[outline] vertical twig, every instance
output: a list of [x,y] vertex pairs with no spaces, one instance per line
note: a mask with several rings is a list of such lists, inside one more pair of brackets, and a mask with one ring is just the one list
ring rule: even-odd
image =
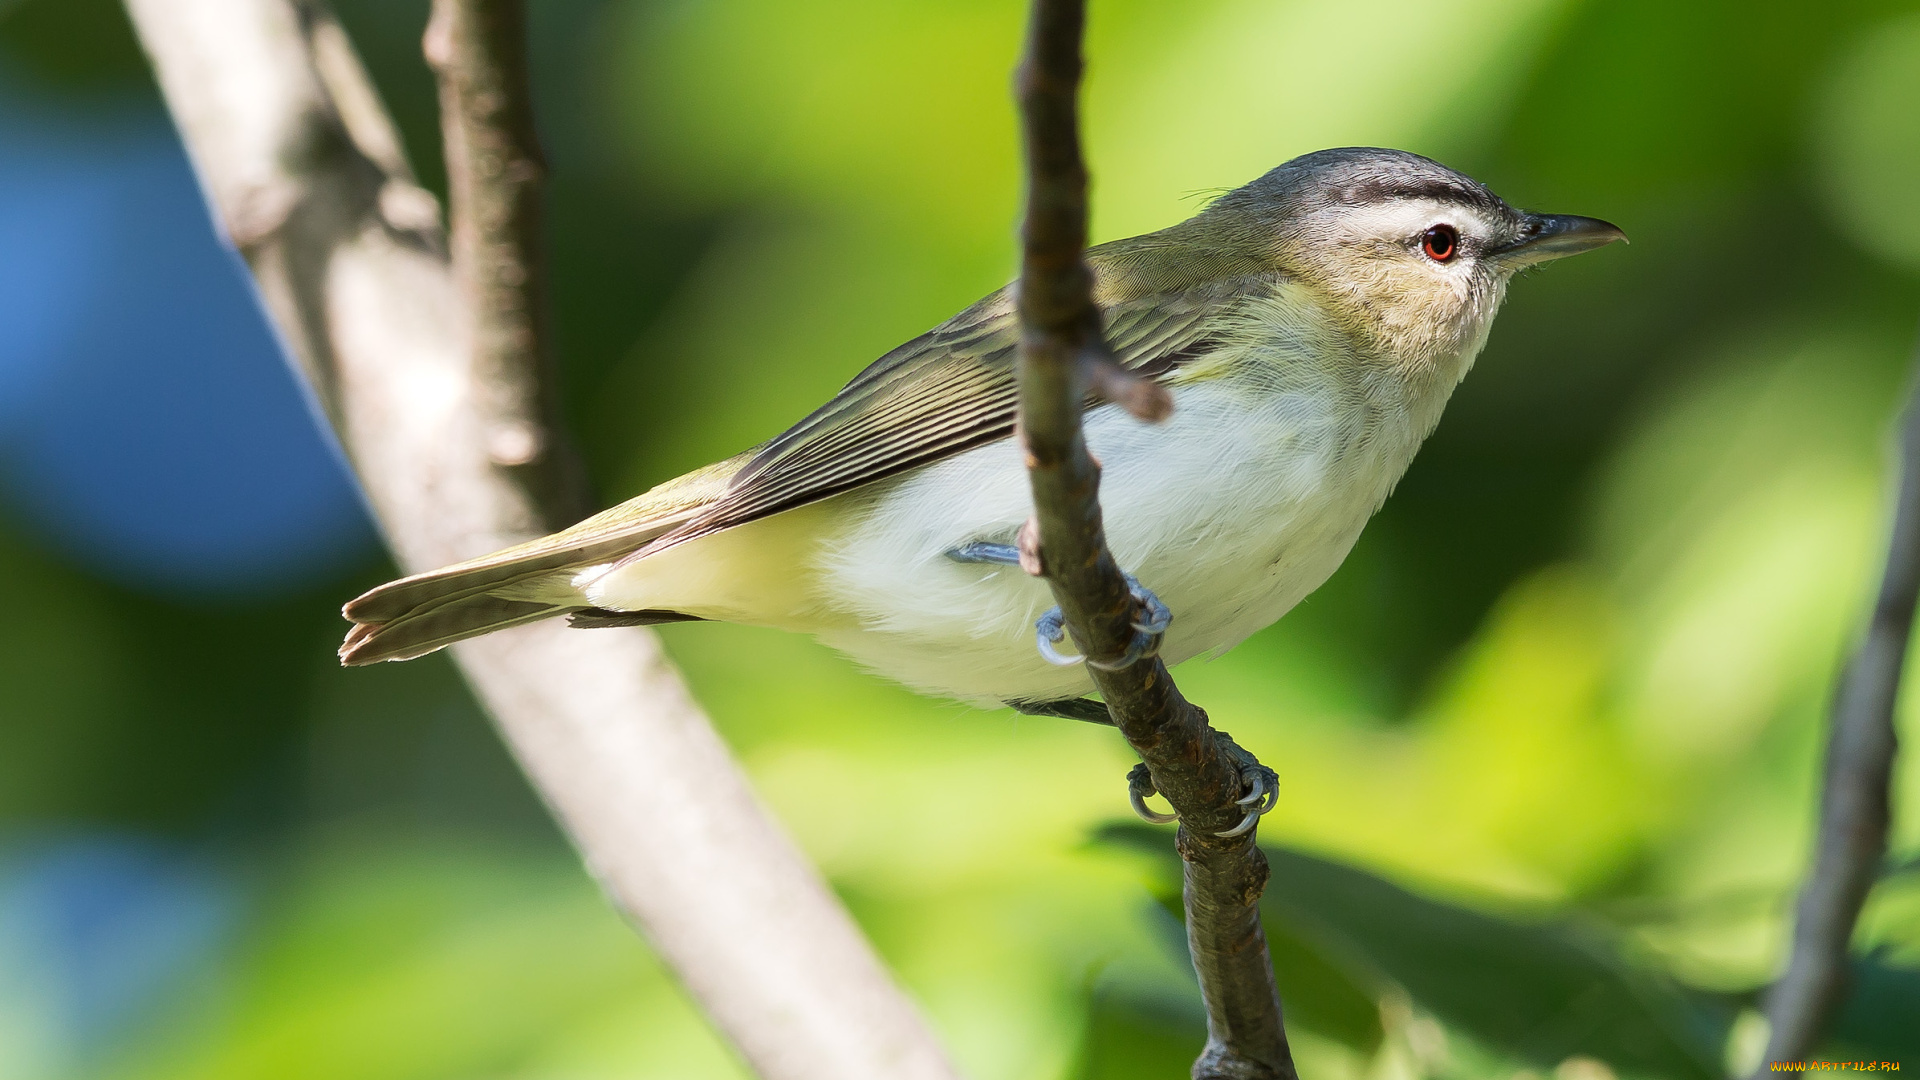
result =
[[[318,0],[127,0],[127,6],[223,233],[246,260],[268,314],[336,429],[401,566],[419,571],[528,539],[558,499],[536,469],[502,466],[500,432],[522,422],[539,435],[531,445],[552,456],[539,355],[539,272],[531,228],[514,208],[532,206],[523,177],[501,168],[502,190],[472,198],[475,249],[462,266],[525,267],[528,281],[505,276],[465,291],[452,279],[435,201],[410,181],[391,123],[349,44]],[[534,785],[612,900],[640,926],[715,1024],[764,1080],[954,1080],[942,1050],[826,885],[770,816],[649,632],[637,628],[578,634],[553,621],[458,644],[453,654]],[[491,152],[472,134],[463,161],[492,168]],[[525,119],[524,96],[479,111]],[[468,346],[497,331],[497,350],[477,362]],[[471,177],[454,179],[456,192],[485,186]],[[516,54],[497,62],[523,71]]]
[[1888,553],[1880,588],[1862,640],[1844,670],[1833,703],[1814,860],[1797,905],[1792,946],[1787,969],[1768,995],[1769,1043],[1757,1074],[1767,1075],[1769,1062],[1806,1060],[1848,992],[1851,939],[1858,917],[1885,859],[1891,816],[1891,775],[1897,747],[1894,716],[1920,588],[1920,381],[1918,377],[1901,417],[1897,493]]
[[[1105,542],[1098,496],[1099,472],[1085,445],[1080,417],[1089,385],[1112,384],[1084,254],[1087,230],[1087,177],[1080,151],[1077,116],[1084,0],[1035,0],[1016,89],[1023,114],[1028,185],[1018,300],[1022,334],[1018,365],[1021,429],[1033,491],[1039,563],[1081,652],[1092,657],[1120,656],[1132,634],[1136,603]],[[1117,671],[1090,669],[1117,726],[1146,763],[1153,783],[1179,813],[1188,937],[1208,1017],[1209,1043],[1192,1071],[1197,1080],[1296,1077],[1257,905],[1269,871],[1252,833],[1222,837],[1244,814],[1236,804],[1251,757],[1209,726],[1205,713],[1182,697],[1162,662],[1155,656]],[[1139,393],[1136,385],[1102,392],[1111,399],[1145,401],[1136,413],[1163,416],[1165,403]]]
[[422,50],[438,81],[449,189],[452,271],[466,301],[474,375],[485,424],[486,449],[495,465],[511,471],[544,511],[548,529],[569,524],[588,513],[582,470],[559,436],[556,373],[546,325],[548,308],[543,199],[547,169],[536,132],[527,57],[525,0],[434,0]]

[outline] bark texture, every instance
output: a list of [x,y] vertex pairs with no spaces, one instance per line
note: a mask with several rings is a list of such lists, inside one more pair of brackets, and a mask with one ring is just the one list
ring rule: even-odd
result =
[[422,48],[438,80],[450,202],[452,267],[469,315],[473,375],[486,427],[487,454],[542,506],[549,521],[567,525],[590,512],[582,473],[562,439],[557,408],[558,383],[546,323],[548,308],[543,199],[547,169],[535,128],[531,80],[526,61],[526,17],[523,0],[435,0]]

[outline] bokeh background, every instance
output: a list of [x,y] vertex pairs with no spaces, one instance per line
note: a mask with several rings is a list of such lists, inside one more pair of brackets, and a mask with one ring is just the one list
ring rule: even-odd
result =
[[[1304,1073],[1312,1078],[1714,1076],[1755,1061],[1764,1036],[1753,994],[1775,972],[1810,838],[1824,704],[1873,585],[1885,530],[1891,421],[1911,374],[1920,309],[1920,9],[1909,3],[1602,0],[1095,0],[1086,106],[1098,238],[1160,228],[1293,154],[1335,144],[1399,145],[1473,172],[1520,206],[1609,217],[1634,240],[1517,282],[1487,351],[1409,475],[1338,575],[1290,617],[1223,658],[1182,668],[1182,687],[1282,776],[1282,800],[1261,831],[1277,869],[1266,909]],[[443,658],[348,672],[334,667],[339,602],[391,572],[349,479],[285,369],[235,259],[220,246],[122,13],[110,0],[0,0],[0,1026],[0,1078],[461,1078],[735,1078],[744,1074],[647,949],[602,902]],[[1023,15],[1019,0],[547,0],[533,5],[539,106],[550,151],[555,302],[569,416],[607,502],[763,439],[805,413],[868,361],[1008,278],[1019,180],[1007,86]],[[670,649],[757,782],[978,1080],[1182,1077],[1202,1035],[1174,914],[1168,832],[1125,824],[1126,749],[1108,730],[929,702],[872,679],[806,639],[696,624],[665,629]],[[1858,984],[1830,1053],[1920,1062],[1920,815],[1905,813],[1859,936]],[[426,0],[337,0],[431,187],[442,187],[431,80],[417,58]],[[1920,796],[1920,758],[1899,766],[1900,806]]]

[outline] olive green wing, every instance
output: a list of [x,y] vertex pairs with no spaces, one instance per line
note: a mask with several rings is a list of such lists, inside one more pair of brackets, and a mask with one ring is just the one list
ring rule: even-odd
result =
[[[686,522],[628,558],[640,558],[662,548],[812,502],[999,440],[1012,433],[1016,408],[1013,362],[1019,333],[1010,287],[995,293],[926,334],[895,349],[857,376],[834,399],[761,449],[733,478],[724,493]],[[1105,330],[1111,348],[1123,365],[1161,377],[1212,350],[1215,343],[1208,336],[1218,317],[1241,298],[1270,287],[1271,278],[1257,275],[1201,281],[1180,290],[1127,295],[1109,279],[1103,292],[1122,294],[1104,307]]]

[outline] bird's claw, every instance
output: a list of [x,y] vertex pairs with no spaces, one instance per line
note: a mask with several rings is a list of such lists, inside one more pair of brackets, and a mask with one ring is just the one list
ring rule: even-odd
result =
[[1150,590],[1141,585],[1132,575],[1127,575],[1126,580],[1136,605],[1136,617],[1130,624],[1134,632],[1127,649],[1117,661],[1105,661],[1087,658],[1089,665],[1106,670],[1122,670],[1143,659],[1157,654],[1164,634],[1171,624],[1172,614],[1169,608]]
[[1065,618],[1062,609],[1056,606],[1044,613],[1036,623],[1036,646],[1043,659],[1056,666],[1070,666],[1087,659],[1082,655],[1061,653],[1054,647],[1066,639]]
[[[1235,800],[1235,805],[1247,808],[1244,818],[1231,829],[1216,832],[1216,837],[1227,838],[1241,836],[1252,830],[1262,816],[1271,811],[1277,802],[1278,789],[1277,774],[1271,769],[1255,761],[1250,760],[1241,764],[1241,779],[1248,789],[1246,794]],[[1162,814],[1146,806],[1145,799],[1158,793],[1145,762],[1134,766],[1127,776],[1129,801],[1135,813],[1152,824],[1166,824],[1178,820],[1177,814]]]
[[1277,803],[1278,791],[1277,774],[1270,768],[1254,760],[1241,765],[1241,777],[1249,789],[1248,793],[1235,801],[1235,805],[1249,808],[1241,821],[1231,829],[1217,832],[1217,837],[1228,838],[1242,835],[1253,829],[1261,817],[1272,810]]
[[1135,765],[1127,776],[1129,800],[1134,812],[1142,819],[1153,824],[1167,824],[1177,820],[1177,814],[1164,814],[1154,811],[1147,806],[1144,799],[1157,793],[1148,768],[1144,762]]
[[1058,606],[1051,608],[1036,621],[1036,647],[1044,659],[1057,666],[1069,666],[1083,661],[1091,666],[1110,671],[1122,670],[1143,659],[1157,654],[1164,634],[1172,622],[1172,612],[1153,592],[1143,586],[1131,575],[1125,575],[1136,608],[1135,617],[1130,624],[1134,632],[1124,653],[1115,660],[1107,661],[1076,654],[1063,654],[1055,647],[1066,639],[1064,614]]

